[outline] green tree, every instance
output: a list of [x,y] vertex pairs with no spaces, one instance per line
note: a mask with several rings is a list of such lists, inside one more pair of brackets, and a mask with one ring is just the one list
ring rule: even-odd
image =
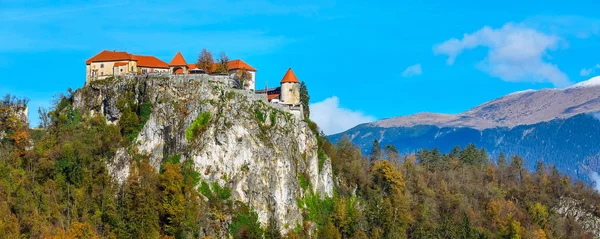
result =
[[374,140],[373,143],[369,157],[370,161],[373,162],[382,159],[382,154],[380,145],[378,141],[379,140]]
[[305,119],[309,119],[310,117],[310,110],[309,106],[310,96],[306,85],[304,81],[303,80],[300,84],[299,95],[300,93],[300,101],[303,108],[303,114]]

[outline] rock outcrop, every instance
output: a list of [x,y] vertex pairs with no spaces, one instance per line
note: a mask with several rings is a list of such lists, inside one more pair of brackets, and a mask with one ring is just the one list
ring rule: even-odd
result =
[[596,213],[596,209],[591,205],[578,200],[571,198],[565,197],[560,199],[560,203],[554,209],[556,212],[564,217],[569,217],[574,219],[581,224],[583,230],[587,232],[592,233],[596,238],[600,237],[600,219]]
[[[117,123],[122,115],[117,104],[124,97],[132,97],[136,104],[151,104],[152,110],[150,116],[133,142],[132,149],[148,156],[152,165],[158,169],[165,157],[178,154],[182,160],[192,159],[203,180],[209,183],[215,182],[232,190],[232,199],[247,203],[258,213],[260,222],[264,225],[275,220],[283,233],[302,223],[302,216],[295,200],[304,198],[305,194],[312,193],[322,196],[332,196],[333,184],[330,160],[319,160],[317,140],[315,135],[304,121],[289,113],[272,107],[258,95],[250,91],[231,89],[226,78],[203,75],[196,76],[152,77],[147,78],[137,77],[122,78],[92,83],[74,93],[73,97],[76,108],[91,115],[102,114],[109,123]],[[107,167],[115,179],[121,182],[127,178],[131,150],[120,149]],[[310,181],[311,189],[304,191],[299,184],[299,174]],[[199,116],[207,120],[194,128],[190,127]]]

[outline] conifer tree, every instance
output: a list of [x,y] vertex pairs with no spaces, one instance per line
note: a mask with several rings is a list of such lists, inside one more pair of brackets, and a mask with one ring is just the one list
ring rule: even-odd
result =
[[306,85],[304,81],[303,80],[300,84],[300,88],[299,91],[300,95],[300,99],[301,105],[302,103],[304,117],[305,119],[309,119],[310,115],[309,103],[310,99],[309,93]]
[[370,155],[370,161],[373,162],[377,160],[380,160],[382,155],[381,150],[381,148],[379,142],[376,140],[374,140]]

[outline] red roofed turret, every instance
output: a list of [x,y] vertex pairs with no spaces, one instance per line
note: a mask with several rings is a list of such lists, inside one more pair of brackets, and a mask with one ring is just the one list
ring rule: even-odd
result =
[[171,66],[186,66],[188,65],[180,52],[178,52],[174,57],[172,60],[169,64]]
[[288,70],[281,81],[281,83],[299,83],[299,82],[297,78],[291,68],[288,69]]

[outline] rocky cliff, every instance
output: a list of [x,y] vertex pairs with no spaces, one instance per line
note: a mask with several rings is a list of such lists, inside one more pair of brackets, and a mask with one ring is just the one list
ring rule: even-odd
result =
[[[264,225],[269,221],[276,221],[283,233],[302,223],[302,215],[295,200],[304,198],[308,194],[317,194],[321,196],[332,196],[333,184],[330,160],[318,157],[318,147],[315,135],[304,121],[283,110],[272,107],[259,96],[247,91],[232,89],[226,79],[204,75],[198,76],[151,77],[147,78],[135,77],[119,78],[93,82],[73,93],[74,104],[80,111],[91,115],[102,114],[109,123],[116,124],[122,117],[121,106],[125,102],[143,105],[151,110],[145,123],[132,139],[132,145],[119,150],[108,166],[113,178],[121,182],[127,178],[131,152],[138,152],[148,156],[152,165],[158,169],[165,158],[174,155],[181,155],[181,160],[192,159],[203,180],[208,183],[215,182],[232,190],[232,199],[247,203],[258,213],[260,222]],[[310,182],[311,188],[303,191],[299,179],[306,179]]]
[[557,213],[565,217],[573,218],[582,225],[582,229],[587,232],[593,233],[596,237],[600,237],[600,219],[598,216],[598,211],[594,205],[576,199],[565,197],[561,198],[560,202],[554,209]]

